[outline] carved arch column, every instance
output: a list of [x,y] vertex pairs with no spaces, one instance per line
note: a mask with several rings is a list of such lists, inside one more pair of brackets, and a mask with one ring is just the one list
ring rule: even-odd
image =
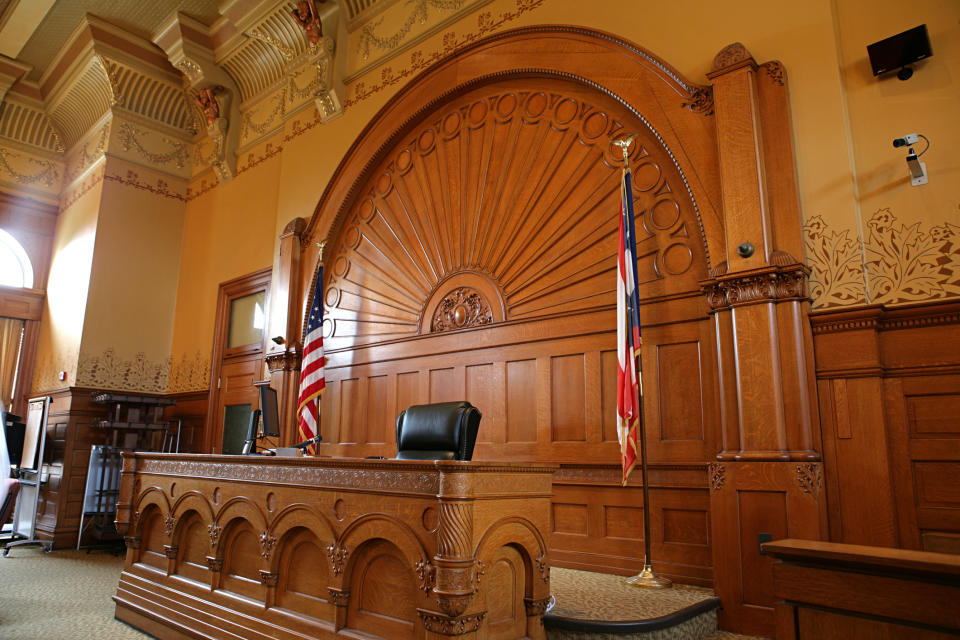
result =
[[710,508],[716,590],[726,606],[719,616],[720,627],[750,634],[774,635],[773,594],[768,587],[754,585],[743,577],[770,574],[770,559],[760,555],[759,542],[786,537],[816,539],[826,536],[826,502],[822,491],[819,434],[808,291],[809,269],[798,260],[803,250],[785,77],[779,61],[758,65],[743,45],[736,42],[717,54],[709,77],[713,84],[722,198],[726,261],[716,265],[701,286],[710,305],[716,340],[722,434],[718,463],[710,464]]

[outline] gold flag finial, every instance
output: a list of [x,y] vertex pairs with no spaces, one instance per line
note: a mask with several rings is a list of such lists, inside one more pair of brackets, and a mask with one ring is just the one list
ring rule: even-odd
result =
[[315,243],[319,248],[318,264],[323,264],[323,255],[326,244],[327,244],[327,240],[322,240],[324,241]]
[[636,134],[630,134],[625,137],[614,141],[613,144],[621,148],[625,165],[628,167],[629,163],[628,159],[631,146],[636,137]]

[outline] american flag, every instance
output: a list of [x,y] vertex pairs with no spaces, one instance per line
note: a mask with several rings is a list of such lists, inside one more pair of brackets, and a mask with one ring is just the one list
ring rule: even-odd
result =
[[[322,334],[323,318],[323,269],[321,264],[318,270],[312,304],[307,321],[303,350],[300,380],[300,389],[298,403],[299,427],[300,437],[304,440],[316,437],[319,432],[319,398],[325,386],[324,366],[325,362]],[[307,450],[310,453],[315,453],[315,445],[310,445]]]
[[638,444],[638,433],[642,412],[639,404],[642,393],[641,376],[638,359],[641,342],[638,306],[635,229],[629,166],[624,168],[621,188],[621,212],[619,225],[617,299],[618,374],[617,379],[617,431],[620,444],[623,475],[621,483],[626,484],[628,476],[637,463],[639,453]]

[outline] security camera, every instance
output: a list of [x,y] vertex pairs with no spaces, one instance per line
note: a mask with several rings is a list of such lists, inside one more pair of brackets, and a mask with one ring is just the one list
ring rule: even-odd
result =
[[918,134],[912,133],[899,138],[895,138],[893,141],[893,146],[896,148],[902,147],[918,143],[919,139]]

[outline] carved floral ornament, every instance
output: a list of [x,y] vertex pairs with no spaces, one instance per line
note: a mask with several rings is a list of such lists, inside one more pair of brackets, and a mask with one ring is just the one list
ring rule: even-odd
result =
[[773,266],[719,277],[702,282],[701,287],[712,309],[716,311],[739,305],[762,302],[778,302],[788,300],[801,300],[809,298],[808,287],[809,268],[800,264],[795,264],[788,267]]
[[470,287],[458,287],[447,294],[438,305],[431,322],[431,332],[440,332],[461,329],[490,324],[493,322],[493,315],[489,304],[479,292]]

